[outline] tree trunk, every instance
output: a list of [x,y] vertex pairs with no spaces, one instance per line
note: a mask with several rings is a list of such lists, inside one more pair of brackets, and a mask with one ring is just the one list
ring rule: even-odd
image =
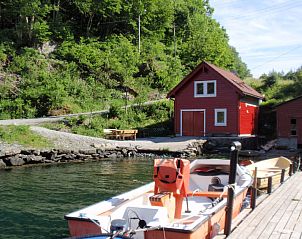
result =
[[29,17],[25,17],[26,22],[27,26],[27,33],[29,41],[30,43],[32,40],[32,35],[33,25],[35,20],[35,16],[31,16],[30,20]]
[[57,3],[54,1],[54,7],[55,9],[53,11],[53,23],[56,23],[57,22],[60,11],[60,0],[58,0]]
[[92,15],[89,15],[89,19],[87,24],[86,31],[87,36],[88,36],[91,29],[93,20],[94,14],[90,14]]

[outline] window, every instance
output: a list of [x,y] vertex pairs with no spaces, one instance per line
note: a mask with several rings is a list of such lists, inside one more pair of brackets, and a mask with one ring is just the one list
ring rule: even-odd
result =
[[215,126],[226,126],[227,124],[227,110],[225,109],[215,109]]
[[290,120],[290,135],[292,136],[296,136],[297,135],[296,128],[296,120],[297,119],[293,118],[291,119]]
[[216,82],[215,80],[213,81],[195,81],[194,84],[194,97],[215,97],[216,95]]

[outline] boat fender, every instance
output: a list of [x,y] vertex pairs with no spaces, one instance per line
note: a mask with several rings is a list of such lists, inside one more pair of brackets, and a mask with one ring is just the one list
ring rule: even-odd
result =
[[211,238],[212,238],[218,235],[219,232],[221,228],[219,224],[216,222],[212,225]]

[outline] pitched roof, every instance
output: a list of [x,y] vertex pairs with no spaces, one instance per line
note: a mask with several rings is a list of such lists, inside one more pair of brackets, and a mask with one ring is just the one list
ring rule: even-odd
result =
[[265,98],[261,94],[241,80],[240,78],[233,73],[225,70],[207,62],[203,61],[175,87],[168,93],[167,97],[170,98],[174,97],[178,90],[182,88],[182,86],[186,84],[205,64],[214,70],[235,87],[239,90],[242,94],[252,96],[256,98],[262,99]]
[[297,100],[301,98],[302,98],[302,95],[301,95],[297,97],[284,102],[280,103],[274,106],[276,107],[273,108],[276,108],[287,103]]

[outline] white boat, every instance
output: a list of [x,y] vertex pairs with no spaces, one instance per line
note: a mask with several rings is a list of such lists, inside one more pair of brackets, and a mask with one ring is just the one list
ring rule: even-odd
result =
[[[236,217],[239,213],[243,202],[246,196],[247,191],[253,180],[249,173],[241,166],[237,166],[236,184],[228,186],[230,167],[230,160],[214,159],[200,159],[190,162],[184,159],[156,159],[154,166],[154,182],[79,210],[66,215],[65,218],[68,222],[70,235],[74,237],[89,238],[122,238],[145,239],[177,239],[210,238],[215,235],[224,228],[227,198],[227,188],[232,187],[234,191],[234,204],[232,218]],[[111,233],[112,236],[85,237],[85,235],[99,235],[102,233]]]

